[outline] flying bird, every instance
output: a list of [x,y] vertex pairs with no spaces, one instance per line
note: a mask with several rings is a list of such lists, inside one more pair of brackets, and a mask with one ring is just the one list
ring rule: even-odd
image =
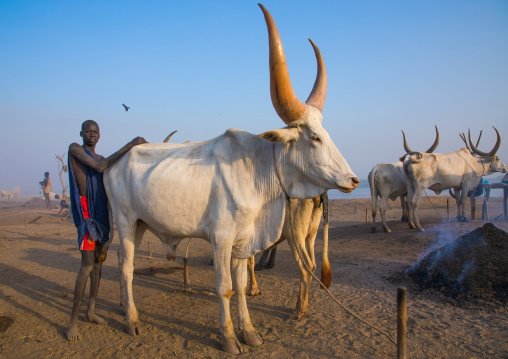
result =
[[121,105],[125,108],[125,111],[127,111],[131,108],[129,107],[124,104]]

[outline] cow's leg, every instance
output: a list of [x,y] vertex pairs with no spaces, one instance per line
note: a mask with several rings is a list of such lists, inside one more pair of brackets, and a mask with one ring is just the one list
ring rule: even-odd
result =
[[237,299],[238,315],[240,327],[243,333],[245,342],[249,345],[254,346],[260,346],[263,342],[251,322],[246,301],[247,279],[247,261],[251,259],[242,259],[232,258],[232,264],[233,276],[235,293],[237,294]]
[[255,273],[254,269],[255,265],[255,258],[253,254],[248,260],[248,269],[250,278],[249,285],[250,289],[247,290],[247,294],[251,296],[254,296],[260,294],[260,293],[257,282],[255,277]]
[[[125,309],[126,303],[125,290],[125,286],[124,277],[121,275],[122,271],[122,265],[124,262],[122,247],[120,247],[117,252],[118,260],[118,267],[120,275],[120,306]],[[146,224],[144,222],[138,221],[135,232],[134,248],[134,252],[136,252],[140,245],[143,236],[147,228]]]
[[269,256],[271,248],[270,250],[270,248],[263,251],[261,256],[258,262],[255,266],[254,269],[255,271],[259,271],[265,269],[266,264],[268,256]]
[[416,229],[416,227],[414,223],[414,207],[415,189],[410,179],[408,179],[407,184],[408,191],[407,195],[408,215],[408,224],[410,229]]
[[129,335],[133,336],[141,333],[137,310],[134,303],[132,290],[133,270],[133,262],[135,250],[135,245],[137,228],[137,221],[130,221],[122,215],[117,221],[118,233],[119,233],[121,250],[123,252],[119,255],[119,259],[123,262],[119,264],[121,272],[121,281],[123,281],[126,304],[125,313],[126,311],[126,320],[127,324],[126,331]]
[[457,207],[457,217],[456,215],[457,221],[461,221],[465,213],[462,212],[462,197],[461,195],[463,191],[462,191],[459,189],[455,189],[455,199]]
[[416,227],[419,232],[423,232],[425,231],[421,225],[419,221],[419,212],[418,214],[419,204],[424,190],[418,189],[417,189],[414,197],[413,204],[413,214]]
[[126,301],[125,294],[125,285],[124,278],[122,274],[122,268],[124,261],[124,259],[122,247],[120,247],[117,252],[118,262],[118,268],[120,275],[120,305],[124,310],[124,314],[125,312]]
[[377,206],[378,196],[376,193],[375,195],[371,195],[372,197],[372,211],[371,209],[372,221],[371,232],[374,233],[376,232],[375,222],[377,213]]
[[386,210],[388,199],[388,198],[389,197],[385,196],[381,198],[380,211],[382,221],[383,229],[386,233],[391,233],[391,231],[387,224],[386,219]]
[[[296,306],[291,318],[296,319],[301,319],[308,310],[309,293],[310,291],[312,279],[311,275],[300,260],[298,268],[300,272],[300,286],[299,295]],[[308,253],[310,262],[308,264],[309,269],[313,274],[316,268],[315,255],[314,249],[316,236],[319,225],[321,212],[319,212],[316,223],[314,217],[314,223],[311,223],[310,230],[305,239],[307,253]]]
[[243,352],[243,348],[235,335],[230,313],[230,299],[233,294],[233,290],[231,276],[231,258],[232,244],[223,238],[211,238],[213,253],[213,263],[215,272],[216,284],[216,288],[219,299],[221,314],[220,332],[221,334],[222,349],[231,354],[238,354]]
[[404,222],[408,222],[408,210],[407,195],[404,195],[400,196],[401,207],[402,209],[402,214],[401,221]]
[[462,217],[460,221],[463,222],[467,222],[466,213],[467,194],[468,191],[466,190],[462,190],[461,193],[461,205]]
[[310,288],[311,277],[306,268],[307,266],[311,271],[315,271],[315,265],[309,256],[305,247],[304,239],[304,235],[300,235],[299,233],[295,233],[295,240],[297,243],[298,251],[293,240],[292,239],[288,240],[294,257],[298,267],[300,279],[299,290],[299,294],[294,312],[289,316],[293,319],[300,319],[307,312],[308,306],[308,288]]
[[275,265],[275,258],[277,250],[277,246],[273,246],[271,249],[270,256],[265,266],[266,269],[270,269],[274,267]]

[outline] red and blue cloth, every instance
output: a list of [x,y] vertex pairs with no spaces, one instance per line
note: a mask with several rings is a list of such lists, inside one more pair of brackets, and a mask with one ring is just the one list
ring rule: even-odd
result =
[[[103,182],[103,174],[90,167],[86,166],[86,175],[87,197],[80,197],[78,188],[72,163],[69,158],[68,164],[69,172],[69,187],[71,203],[71,209],[73,216],[74,223],[77,229],[78,235],[78,243],[80,250],[93,250],[95,246],[95,241],[103,244],[108,241],[110,229],[108,206],[108,201]],[[85,152],[93,158],[93,155],[85,148]],[[85,199],[86,205],[82,202],[82,198]]]

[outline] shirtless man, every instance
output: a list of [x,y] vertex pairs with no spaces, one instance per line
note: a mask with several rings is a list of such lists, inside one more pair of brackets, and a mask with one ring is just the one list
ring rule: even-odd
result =
[[95,303],[100,281],[102,263],[106,259],[109,242],[109,218],[107,204],[107,198],[104,187],[101,173],[112,165],[133,147],[147,142],[142,138],[137,137],[110,156],[106,158],[95,153],[95,148],[100,136],[100,130],[96,121],[88,120],[82,123],[80,135],[83,139],[83,146],[73,142],[69,147],[68,153],[70,198],[74,222],[78,231],[78,242],[82,257],[81,266],[76,279],[74,298],[70,322],[65,330],[65,335],[69,341],[79,341],[81,337],[77,329],[77,320],[88,276],[90,276],[90,295],[85,320],[97,324],[106,324],[106,321],[95,314]]

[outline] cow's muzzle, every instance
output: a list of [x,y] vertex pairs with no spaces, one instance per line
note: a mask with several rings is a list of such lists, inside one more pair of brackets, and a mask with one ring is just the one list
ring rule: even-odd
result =
[[349,182],[349,186],[342,186],[338,184],[337,183],[338,190],[344,193],[350,193],[359,186],[360,182],[361,181],[357,178],[359,177],[351,177]]

